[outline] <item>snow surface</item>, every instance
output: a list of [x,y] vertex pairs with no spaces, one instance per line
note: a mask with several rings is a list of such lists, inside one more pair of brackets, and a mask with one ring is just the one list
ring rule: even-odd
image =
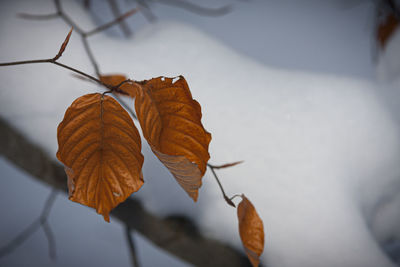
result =
[[[325,266],[329,267],[340,266],[352,267],[395,266],[380,247],[400,238],[400,165],[400,148],[399,135],[400,111],[397,104],[400,99],[396,83],[389,84],[373,80],[366,72],[345,76],[336,72],[310,70],[307,66],[301,71],[292,68],[282,69],[262,63],[238,52],[213,37],[187,24],[163,20],[135,32],[134,37],[128,40],[115,39],[105,35],[93,36],[90,41],[104,73],[128,73],[131,78],[139,80],[161,75],[174,76],[181,74],[186,77],[194,97],[202,106],[204,126],[213,136],[210,148],[211,162],[215,164],[243,160],[243,164],[218,172],[228,194],[244,193],[254,204],[264,222],[266,237],[266,248],[261,261],[269,266]],[[25,66],[1,68],[0,114],[54,156],[57,149],[56,128],[66,109],[77,96],[98,90],[96,86],[74,78],[65,70],[49,65]],[[236,221],[236,211],[224,203],[219,190],[210,173],[205,176],[198,203],[194,204],[178,186],[166,169],[157,161],[144,141],[144,187],[136,194],[150,211],[160,215],[185,214],[196,220],[203,233],[241,248]],[[117,262],[121,267],[129,264],[126,245],[117,237],[122,230],[118,223],[105,224],[95,212],[59,197],[50,220],[59,243],[68,242],[68,246],[56,248],[60,255],[58,266],[77,265],[88,265],[91,258],[97,258],[99,266],[108,266]],[[17,19],[14,14],[18,12],[44,13],[53,11],[53,7],[44,1],[10,1],[0,7],[0,62],[50,57],[55,54],[68,29],[61,20],[28,22]],[[1,182],[3,203],[15,201],[14,209],[8,210],[6,204],[0,207],[7,218],[0,225],[3,244],[38,214],[48,191],[32,181],[25,182],[22,173],[1,160],[1,169],[6,180]],[[73,33],[69,46],[60,61],[88,72],[92,70],[77,35]],[[32,262],[39,248],[27,243],[24,248],[5,258],[0,265],[15,266]],[[185,265],[170,257],[167,262],[151,256],[151,249],[143,240],[143,266],[172,266]],[[66,3],[66,10],[87,29],[94,26],[76,2]],[[29,198],[31,188],[42,196],[34,205]],[[385,58],[379,65],[382,73],[389,73],[381,66],[391,66]],[[395,47],[387,50],[386,58],[397,52]],[[362,14],[367,13],[371,6],[362,6]],[[42,259],[37,265],[54,264]],[[76,242],[83,243],[76,252]]]

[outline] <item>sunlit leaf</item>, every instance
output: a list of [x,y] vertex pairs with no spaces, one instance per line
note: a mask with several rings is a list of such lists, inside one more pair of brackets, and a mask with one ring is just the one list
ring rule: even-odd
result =
[[259,266],[259,258],[262,253],[264,249],[264,232],[263,223],[257,212],[251,202],[242,194],[242,200],[238,206],[237,210],[237,214],[239,222],[239,231],[241,239],[247,255],[249,259],[253,266]]
[[109,212],[133,193],[140,189],[143,184],[143,180],[141,170],[143,162],[143,157],[141,153],[141,140],[138,132],[129,114],[122,108],[118,102],[111,97],[96,93],[82,96],[75,100],[67,110],[63,120],[58,127],[58,140],[59,148],[56,156],[64,165],[68,177],[69,199],[82,204],[96,209],[98,213],[103,215],[105,220],[109,222]]
[[198,196],[198,190],[202,184],[201,180],[206,170],[207,163],[210,157],[208,151],[208,146],[211,139],[211,135],[204,128],[201,122],[201,108],[198,102],[193,99],[188,86],[184,78],[182,76],[175,78],[160,77],[138,83],[140,87],[137,91],[135,106],[136,112],[145,138],[150,145],[153,151],[164,165],[168,168],[181,186],[195,202]]

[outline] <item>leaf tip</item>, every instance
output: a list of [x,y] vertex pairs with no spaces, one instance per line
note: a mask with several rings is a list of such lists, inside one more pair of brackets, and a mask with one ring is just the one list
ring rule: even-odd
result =
[[110,223],[110,220],[109,213],[104,213],[106,214],[102,214],[105,221],[109,223]]

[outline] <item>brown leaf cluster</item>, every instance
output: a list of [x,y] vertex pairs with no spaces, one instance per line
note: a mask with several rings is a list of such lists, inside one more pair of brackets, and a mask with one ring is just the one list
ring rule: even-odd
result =
[[[58,127],[58,137],[59,149],[57,153],[58,159],[64,163],[68,178],[70,199],[96,209],[108,221],[108,213],[117,205],[142,186],[143,182],[141,171],[143,160],[140,136],[129,114],[111,97],[99,94],[90,94],[78,98],[68,109],[63,120]],[[209,157],[208,148],[211,136],[203,127],[201,121],[201,108],[197,101],[193,100],[188,86],[184,78],[180,76],[174,83],[173,78],[158,77],[150,80],[133,84],[129,83],[122,84],[121,89],[132,97],[136,96],[135,107],[144,136],[159,159],[171,172],[178,182],[193,200],[197,200],[198,190],[202,184],[201,180],[204,175]],[[127,79],[122,75],[103,75],[101,81],[112,86],[117,86]]]

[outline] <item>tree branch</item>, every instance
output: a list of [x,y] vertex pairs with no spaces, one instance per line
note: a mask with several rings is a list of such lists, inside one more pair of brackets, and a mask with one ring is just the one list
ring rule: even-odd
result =
[[48,223],[48,217],[55,200],[57,193],[57,189],[52,189],[52,190],[44,205],[43,209],[40,216],[34,221],[25,229],[7,244],[4,247],[0,248],[0,258],[1,258],[8,254],[12,252],[22,244],[33,234],[42,227],[48,241],[49,251],[49,255],[51,259],[56,259],[55,239],[49,224]]
[[[125,202],[121,204],[112,211],[110,215],[124,224],[140,233],[156,245],[161,248],[173,254],[177,257],[196,266],[249,266],[250,263],[244,255],[229,246],[218,241],[185,231],[183,227],[172,227],[167,220],[158,217],[150,213],[144,209],[139,200],[128,198]],[[10,162],[24,170],[38,180],[67,193],[67,178],[63,168],[60,164],[51,158],[38,146],[32,143],[0,117],[0,154],[7,158]]]
[[138,267],[140,266],[139,263],[135,247],[134,241],[132,237],[131,232],[132,231],[130,227],[125,227],[125,234],[127,239],[129,250],[131,257],[132,267]]
[[[116,0],[108,0],[109,5],[113,13],[115,18],[116,18],[120,17],[121,13],[119,9],[118,4]],[[131,34],[130,28],[128,26],[123,19],[119,21],[118,21],[120,28],[126,37],[130,36]]]

